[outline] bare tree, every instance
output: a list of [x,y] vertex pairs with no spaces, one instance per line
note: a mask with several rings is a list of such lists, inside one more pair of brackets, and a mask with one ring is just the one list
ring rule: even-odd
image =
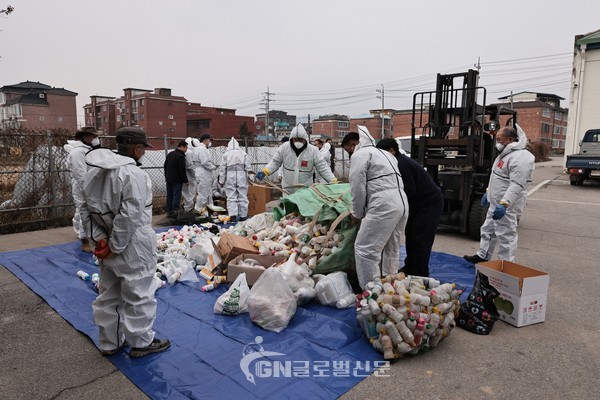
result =
[[0,14],[3,14],[8,15],[14,11],[14,7],[13,7],[9,5],[5,8],[7,9],[0,10]]

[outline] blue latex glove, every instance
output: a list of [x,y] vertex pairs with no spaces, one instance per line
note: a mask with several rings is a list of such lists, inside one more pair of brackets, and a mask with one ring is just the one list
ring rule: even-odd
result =
[[494,220],[498,220],[503,218],[506,214],[506,207],[503,205],[498,205],[494,210],[492,214],[492,217]]
[[489,206],[489,202],[487,197],[487,193],[484,193],[484,194],[481,199],[481,203],[480,203],[483,208],[484,206],[484,208]]
[[260,171],[257,173],[256,174],[256,179],[260,181],[262,181],[265,177],[266,176],[264,172]]

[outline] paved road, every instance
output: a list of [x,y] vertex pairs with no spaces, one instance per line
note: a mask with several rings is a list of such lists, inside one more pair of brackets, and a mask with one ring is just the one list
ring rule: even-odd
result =
[[[500,321],[489,336],[479,336],[457,329],[436,349],[428,353],[401,360],[392,366],[388,377],[369,377],[344,395],[343,399],[407,398],[452,399],[597,399],[595,393],[600,382],[600,313],[597,308],[600,298],[598,287],[600,271],[600,185],[570,186],[566,175],[562,175],[562,159],[556,158],[551,161],[537,164],[532,189],[543,182],[531,195],[521,221],[517,262],[549,272],[551,277],[546,323],[517,329]],[[4,268],[0,269],[0,399],[141,399],[147,397],[101,355],[89,339],[76,331],[44,302]],[[2,236],[0,240],[0,251],[15,250],[71,241],[75,239],[72,228]],[[451,232],[437,234],[434,250],[458,255],[473,254],[477,248],[477,242]]]

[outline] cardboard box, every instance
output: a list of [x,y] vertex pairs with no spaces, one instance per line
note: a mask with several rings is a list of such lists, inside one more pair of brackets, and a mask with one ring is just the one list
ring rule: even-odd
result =
[[258,254],[258,250],[248,238],[223,232],[217,245],[221,258],[222,263],[226,265],[234,258],[241,254]]
[[477,270],[488,277],[489,283],[500,292],[500,297],[495,300],[501,320],[515,326],[520,327],[543,322],[545,318],[547,303],[547,295],[549,284],[549,274],[526,266],[502,260],[496,260],[476,264]]
[[265,205],[271,201],[271,187],[267,186],[253,184],[248,187],[248,198],[249,202],[248,211],[248,216],[253,216],[265,212]]
[[278,264],[284,261],[286,261],[287,257],[281,256],[260,255],[250,254],[241,254],[231,261],[228,266],[227,273],[227,282],[231,283],[234,282],[238,275],[244,272],[246,273],[246,280],[249,286],[253,285],[264,271],[263,269],[247,267],[240,265],[241,261],[248,259],[254,259],[267,269],[274,264]]

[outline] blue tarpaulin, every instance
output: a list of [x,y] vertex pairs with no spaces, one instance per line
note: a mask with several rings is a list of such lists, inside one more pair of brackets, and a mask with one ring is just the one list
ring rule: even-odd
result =
[[[165,352],[134,360],[122,351],[109,358],[126,376],[150,397],[155,399],[206,398],[268,399],[297,398],[333,399],[340,396],[374,371],[383,361],[381,354],[375,351],[362,335],[353,308],[342,310],[313,303],[299,307],[288,327],[280,333],[266,331],[251,322],[248,313],[236,317],[213,314],[215,300],[226,290],[226,284],[209,293],[200,291],[204,281],[201,277],[199,282],[177,283],[158,290],[156,296],[158,302],[157,317],[154,327],[158,338],[168,338],[173,345]],[[0,264],[7,268],[43,299],[74,327],[98,344],[98,329],[93,323],[91,303],[97,295],[91,284],[78,278],[76,274],[79,269],[91,274],[98,271],[90,254],[81,252],[79,241],[64,244],[19,251],[0,253]],[[429,269],[432,276],[444,282],[455,282],[469,292],[473,283],[475,274],[473,266],[457,256],[433,252]]]

